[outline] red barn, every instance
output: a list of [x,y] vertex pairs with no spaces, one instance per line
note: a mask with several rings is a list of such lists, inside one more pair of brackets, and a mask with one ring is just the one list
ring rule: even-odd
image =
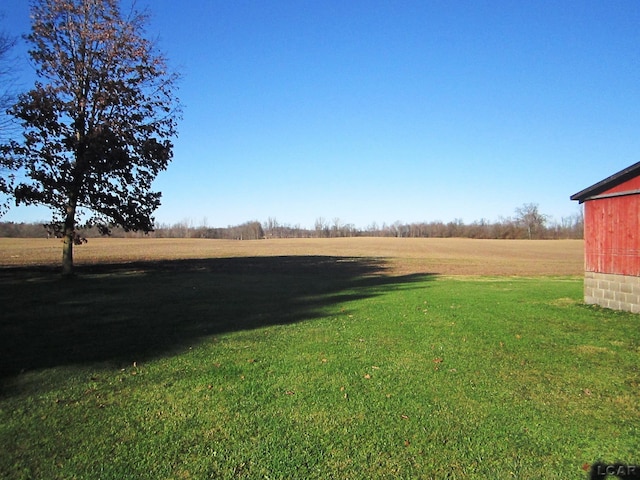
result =
[[584,204],[585,272],[584,295],[585,303],[596,304],[609,308],[640,313],[640,162],[639,162],[569,197]]

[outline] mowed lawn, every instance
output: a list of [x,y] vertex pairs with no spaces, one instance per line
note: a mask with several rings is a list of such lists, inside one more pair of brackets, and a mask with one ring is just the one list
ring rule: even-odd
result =
[[93,240],[77,249],[78,277],[63,282],[50,265],[58,259],[58,241],[0,239],[0,376],[0,478],[172,479],[247,478],[585,478],[589,465],[598,460],[640,463],[640,316],[582,305],[582,242],[380,239],[282,240],[231,242],[208,240]]

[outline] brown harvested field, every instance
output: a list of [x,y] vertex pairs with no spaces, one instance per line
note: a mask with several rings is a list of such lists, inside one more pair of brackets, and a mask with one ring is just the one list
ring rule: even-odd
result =
[[[139,262],[143,261],[249,257],[300,256],[318,256],[375,258],[383,261],[388,268],[387,272],[395,274],[432,273],[444,275],[520,275],[524,276],[555,275],[583,275],[583,240],[546,240],[542,241],[512,240],[381,238],[358,238],[314,239],[277,239],[253,241],[241,241],[198,239],[157,239],[149,238],[127,239],[106,238],[92,239],[86,244],[75,247],[74,256],[77,265]],[[61,241],[53,239],[18,239],[0,238],[0,267],[17,266],[55,266],[61,262]]]

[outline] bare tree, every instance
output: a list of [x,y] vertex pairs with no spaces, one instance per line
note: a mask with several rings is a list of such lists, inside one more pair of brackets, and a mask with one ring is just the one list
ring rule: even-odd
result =
[[263,229],[267,237],[276,238],[280,236],[280,225],[275,217],[269,217],[267,221],[264,225]]
[[341,236],[341,226],[342,228],[341,222],[339,217],[334,217],[332,226],[331,227],[331,231],[330,236],[333,237],[337,237]]
[[531,239],[540,235],[543,231],[548,218],[546,215],[540,213],[538,209],[538,205],[533,203],[529,203],[515,209],[517,223],[525,228],[527,232],[527,237]]
[[330,231],[329,223],[322,217],[318,217],[315,222],[314,227],[316,234],[317,238],[325,237],[329,237]]
[[151,191],[151,185],[157,174],[166,168],[173,155],[171,138],[175,136],[180,112],[179,103],[173,95],[178,75],[169,71],[166,58],[142,34],[148,21],[147,14],[132,10],[126,17],[121,14],[118,0],[35,0],[31,9],[32,31],[26,38],[31,47],[29,54],[39,78],[33,89],[21,95],[11,112],[21,123],[24,130],[22,141],[12,142],[11,151],[18,167],[24,169],[26,180],[17,185],[15,192],[17,202],[49,206],[53,212],[51,227],[63,237],[63,275],[71,275],[73,267],[73,245],[82,241],[77,232],[79,218],[87,218],[84,227],[96,226],[106,235],[112,227],[145,232],[153,229],[153,212],[160,204],[161,193]]

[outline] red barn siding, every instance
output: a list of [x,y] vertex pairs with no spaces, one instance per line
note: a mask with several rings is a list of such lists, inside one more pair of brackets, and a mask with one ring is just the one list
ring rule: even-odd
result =
[[[618,185],[585,202],[585,270],[589,272],[607,273],[625,275],[640,276],[640,193],[630,193],[640,189],[640,176]],[[607,197],[607,195],[628,192],[628,195]]]

